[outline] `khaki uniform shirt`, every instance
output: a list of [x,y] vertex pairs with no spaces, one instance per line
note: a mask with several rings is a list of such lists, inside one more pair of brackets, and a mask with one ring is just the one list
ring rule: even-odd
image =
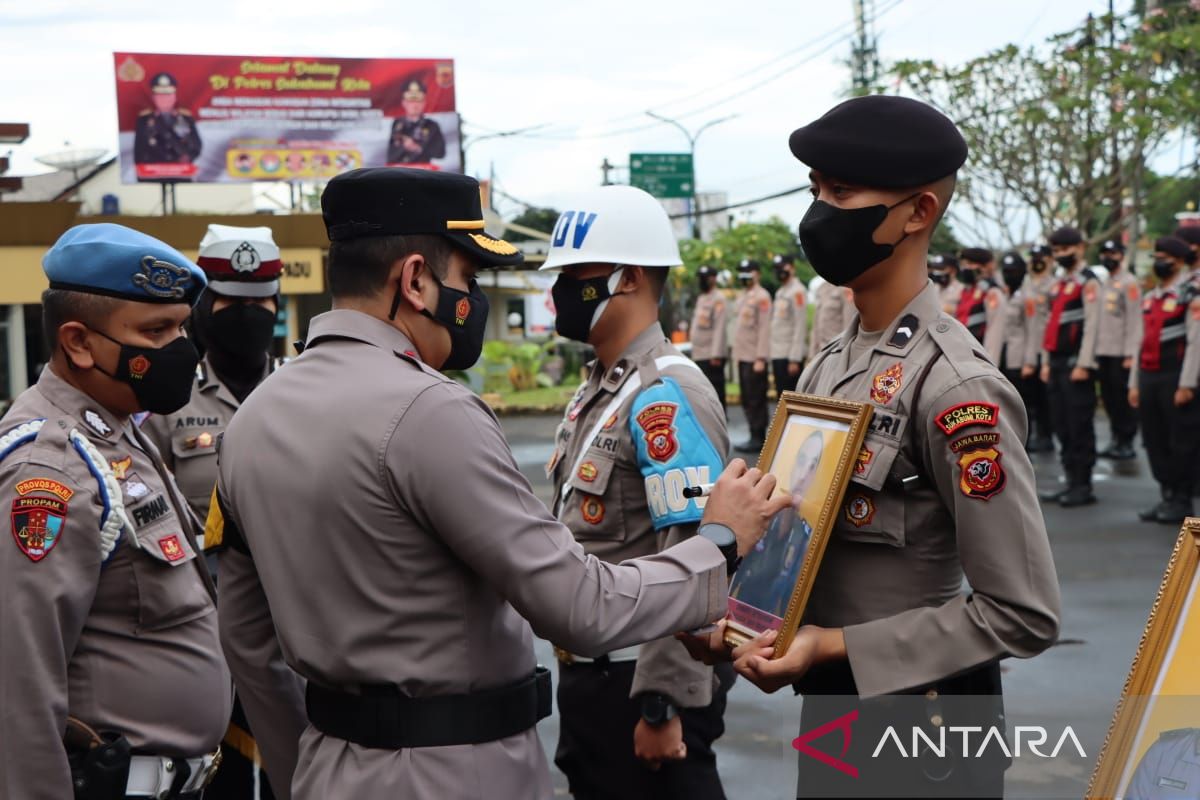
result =
[[773,302],[772,311],[770,341],[770,356],[771,360],[782,359],[798,363],[805,360],[808,321],[807,312],[806,290],[798,279],[792,277],[789,281],[778,289]]
[[771,299],[769,293],[760,285],[741,291],[735,302],[734,315],[733,359],[738,362],[753,362],[757,360],[768,360],[770,355],[770,333]]
[[254,390],[231,421],[220,449],[218,490],[253,557],[228,547],[221,555],[221,632],[242,700],[260,747],[271,737],[288,737],[299,752],[290,761],[264,761],[275,786],[292,776],[293,797],[305,800],[339,797],[467,798],[550,797],[547,762],[535,729],[482,745],[383,750],[365,748],[303,727],[303,699],[294,685],[274,682],[285,662],[305,679],[351,692],[361,684],[391,683],[410,696],[460,694],[508,685],[534,673],[533,633],[589,657],[721,618],[728,602],[725,560],[713,543],[696,536],[658,555],[614,567],[588,555],[537,499],[517,466],[491,409],[468,389],[418,361],[412,344],[391,324],[352,310],[333,310],[312,320],[306,350]]
[[809,352],[814,355],[830,341],[842,332],[857,313],[852,301],[852,290],[824,282],[814,292],[815,311]]
[[1140,348],[1142,329],[1141,294],[1137,278],[1123,269],[1107,279],[1101,288],[1096,350],[1097,357],[1108,357],[1135,358]]
[[938,287],[939,298],[941,303],[942,310],[946,313],[952,316],[956,315],[957,307],[964,291],[965,285],[955,277],[952,277],[949,283],[944,287]]
[[989,318],[985,334],[984,347],[989,356],[997,366],[1004,370],[1018,370],[1025,365],[1028,329],[1026,314],[1026,303],[1023,290],[1019,289],[1010,295],[1003,289],[997,288],[993,290],[998,293],[994,302],[992,292],[985,302],[991,311],[991,303],[996,302],[996,313]]
[[726,327],[728,302],[719,289],[714,288],[698,296],[694,309],[690,331],[692,346],[691,357],[698,361],[728,358],[727,332]]
[[[723,468],[729,445],[724,413],[714,390],[702,373],[667,341],[660,325],[655,323],[638,336],[607,371],[594,360],[588,379],[569,406],[555,437],[555,451],[546,472],[555,485],[557,515],[588,553],[612,564],[659,552],[695,534],[706,498],[684,499],[681,488],[715,481]],[[713,669],[691,659],[684,647],[671,637],[642,645],[630,697],[649,692],[664,693],[677,707],[702,707],[711,704]]]
[[[814,360],[799,379],[800,392],[872,403],[875,412],[856,469],[836,518],[805,615],[805,622],[844,629],[849,664],[862,697],[898,692],[930,683],[1006,656],[1031,657],[1049,647],[1057,636],[1060,601],[1056,573],[1035,489],[1033,470],[1024,448],[1026,420],[1022,401],[1011,384],[1002,377],[965,328],[942,310],[935,285],[918,294],[872,347],[851,360],[851,346],[858,329],[858,319]],[[965,595],[960,589],[964,575],[971,587]]]
[[1050,290],[1054,283],[1053,268],[1048,268],[1039,275],[1032,272],[1028,273],[1022,286],[1022,292],[1025,297],[1026,303],[1027,333],[1025,363],[1031,365],[1046,364],[1043,348],[1044,335],[1049,313]]
[[[122,732],[135,752],[193,758],[216,750],[228,723],[232,699],[230,680],[218,642],[216,610],[210,581],[196,548],[197,526],[152,444],[128,421],[121,421],[47,368],[34,386],[22,393],[0,423],[0,491],[9,505],[11,530],[0,548],[0,698],[0,797],[27,800],[61,800],[73,797],[71,775],[62,739],[69,714],[94,728]],[[71,433],[83,435],[94,448],[90,466]],[[111,474],[111,492],[102,490],[98,475]],[[44,419],[36,434],[28,423]],[[122,512],[130,525],[119,529]]]

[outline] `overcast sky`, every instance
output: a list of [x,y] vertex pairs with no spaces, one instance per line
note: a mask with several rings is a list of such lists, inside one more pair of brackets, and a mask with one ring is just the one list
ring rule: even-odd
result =
[[[699,189],[726,191],[735,203],[804,184],[806,171],[786,149],[789,131],[821,114],[843,96],[849,84],[848,58],[852,0],[746,0],[724,3],[645,0],[468,2],[336,0],[254,3],[209,0],[199,3],[123,0],[101,3],[54,0],[0,0],[0,120],[30,122],[32,137],[14,151],[12,175],[47,171],[33,157],[71,146],[117,148],[112,51],[301,56],[454,58],[458,101],[468,138],[467,171],[484,177],[494,164],[498,188],[526,202],[553,205],[573,190],[599,183],[602,158],[625,166],[630,151],[686,151],[683,134],[644,115],[648,108],[678,119],[691,130],[725,115],[738,115],[706,131],[698,142],[696,160]],[[960,62],[1007,43],[1033,44],[1107,10],[1107,0],[875,0],[880,51],[884,61],[918,57]],[[797,195],[752,207],[752,220],[776,213],[790,223],[798,221],[809,200]],[[547,124],[532,135],[470,143],[470,136]]]

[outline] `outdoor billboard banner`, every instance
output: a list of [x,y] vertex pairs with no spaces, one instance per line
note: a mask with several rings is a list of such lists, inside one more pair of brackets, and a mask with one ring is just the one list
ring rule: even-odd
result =
[[186,181],[193,182],[286,181],[325,179],[354,167],[394,165],[461,171],[459,123],[455,108],[454,69],[452,59],[382,59],[215,56],[130,53],[114,53],[122,181]]

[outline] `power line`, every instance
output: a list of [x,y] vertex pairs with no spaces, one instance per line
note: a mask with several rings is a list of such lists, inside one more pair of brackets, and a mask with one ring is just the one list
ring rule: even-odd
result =
[[[809,190],[812,186],[808,184],[785,190],[768,195],[715,208],[696,211],[696,216],[701,216],[719,213],[780,198]],[[688,218],[688,213],[668,215],[670,219]]]

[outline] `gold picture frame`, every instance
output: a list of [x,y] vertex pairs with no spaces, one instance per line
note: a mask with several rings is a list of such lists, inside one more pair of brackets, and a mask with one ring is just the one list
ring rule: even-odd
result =
[[[1144,780],[1138,770],[1161,734],[1176,727],[1171,704],[1161,701],[1177,693],[1172,688],[1177,678],[1191,676],[1192,687],[1186,696],[1180,695],[1180,705],[1194,706],[1196,654],[1200,647],[1200,518],[1191,517],[1184,521],[1136,652],[1090,782],[1086,798],[1105,799],[1138,795],[1130,790],[1135,781]],[[1190,717],[1197,709],[1189,708],[1185,713]]]
[[871,404],[784,391],[779,402],[758,461],[759,468],[776,476],[778,483],[775,491],[796,494],[794,505],[776,515],[762,540],[744,559],[732,581],[725,637],[728,644],[737,646],[772,628],[781,630],[774,646],[774,659],[786,652],[795,634],[812,589],[814,579],[864,441],[873,410]]

